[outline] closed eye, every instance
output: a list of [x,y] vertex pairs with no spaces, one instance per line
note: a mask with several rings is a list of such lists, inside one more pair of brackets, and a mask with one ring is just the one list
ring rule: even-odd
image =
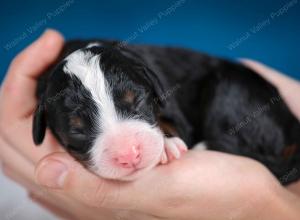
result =
[[82,140],[86,138],[86,134],[83,133],[79,131],[75,130],[71,130],[69,133],[70,137],[74,139]]

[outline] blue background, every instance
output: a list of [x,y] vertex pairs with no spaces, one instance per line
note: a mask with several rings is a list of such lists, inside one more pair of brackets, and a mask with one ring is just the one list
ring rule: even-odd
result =
[[[127,0],[86,1],[80,0],[71,0],[69,5],[62,12],[51,19],[47,18],[47,13],[53,13],[56,9],[65,4],[67,0],[38,1],[28,0],[21,1],[12,0],[8,1],[1,1],[0,12],[0,25],[1,29],[0,42],[0,55],[1,59],[0,66],[0,82],[3,77],[12,58],[27,45],[35,39],[48,27],[57,29],[63,33],[67,39],[97,37],[102,38],[125,39],[132,38],[131,42],[177,45],[183,46],[234,59],[241,57],[247,57],[259,60],[299,79],[300,75],[300,48],[299,44],[300,34],[300,0],[293,0],[295,4],[289,8],[287,12],[274,19],[270,19],[270,14],[277,11],[292,0],[264,1],[260,0],[218,1],[214,0],[206,1],[187,0],[179,5],[174,12],[160,19],[158,17],[158,12],[163,12],[168,8],[176,3],[176,0],[157,1]],[[263,25],[259,32],[255,34],[251,33],[251,28],[269,18],[271,23]],[[26,37],[18,42],[14,47],[8,49],[4,46],[20,36],[26,31]],[[227,47],[248,33],[252,34],[235,48],[231,50]],[[156,19],[156,24],[150,26],[147,31],[140,33],[139,28]],[[33,33],[29,33],[27,29],[42,21],[46,19],[46,23],[39,26]],[[135,31],[139,34],[134,37]]]

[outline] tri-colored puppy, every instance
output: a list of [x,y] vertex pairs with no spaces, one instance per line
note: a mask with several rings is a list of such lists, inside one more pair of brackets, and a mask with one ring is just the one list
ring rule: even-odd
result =
[[[57,63],[44,74],[39,83],[37,95],[39,100],[33,123],[33,141],[38,145],[42,143],[47,126],[66,150],[91,171],[105,178],[123,180],[133,180],[158,164],[180,157],[185,151],[199,143],[209,149],[251,157],[263,163],[279,178],[294,168],[299,168],[300,124],[290,111],[275,88],[254,72],[242,65],[189,50],[177,48],[137,45],[123,45],[115,41],[94,40],[90,41],[71,41],[65,44],[65,48]],[[299,175],[295,175],[285,183],[298,179]]]

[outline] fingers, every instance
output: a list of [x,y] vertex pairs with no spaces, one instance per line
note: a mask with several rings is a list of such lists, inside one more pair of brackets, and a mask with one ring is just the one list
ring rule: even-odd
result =
[[[47,128],[45,138],[42,145],[38,146],[38,147],[34,144],[32,136],[32,117],[19,121],[10,127],[4,128],[5,130],[0,136],[2,135],[3,139],[20,154],[34,164],[36,164],[40,159],[49,154],[55,152],[61,152],[65,150],[62,147],[57,141],[50,131]],[[17,136],[17,138],[14,137]]]
[[36,169],[36,178],[38,183],[54,190],[61,190],[61,192],[69,196],[90,206],[95,207],[114,208],[125,207],[127,203],[124,204],[124,200],[129,201],[133,198],[128,198],[128,194],[125,196],[121,195],[120,186],[121,183],[105,180],[89,172],[78,163],[73,160],[67,153],[55,153],[41,160]]
[[[41,160],[36,169],[35,175],[38,183],[47,188],[47,191],[58,193],[80,203],[85,207],[90,208],[89,212],[93,212],[101,213],[101,217],[97,215],[95,219],[114,219],[123,219],[123,215],[128,215],[120,210],[129,210],[134,200],[135,199],[128,195],[135,195],[126,190],[128,183],[123,183],[120,188],[121,183],[105,180],[92,174],[75,161],[66,153],[55,153]],[[124,217],[124,219],[148,219],[146,218],[130,218]],[[123,186],[125,190],[121,190]],[[135,214],[140,216],[143,214]]]
[[260,63],[259,62],[247,59],[242,59],[242,63],[243,63],[247,66],[255,71],[267,80],[277,87],[280,93],[286,102],[290,109],[300,121],[300,85],[299,81],[294,80],[291,78],[275,70]]
[[42,36],[23,51],[14,59],[10,66],[5,80],[2,86],[1,95],[1,102],[2,114],[0,114],[6,118],[0,118],[8,122],[17,118],[22,118],[28,116],[35,109],[35,98],[36,78],[53,62],[54,62],[63,46],[63,37],[57,32],[53,30],[47,30]]
[[12,170],[17,173],[22,179],[26,179],[26,181],[31,181],[29,182],[34,183],[35,178],[34,177],[34,164],[31,159],[29,159],[13,147],[6,142],[1,137],[0,139],[0,158],[2,162],[4,165],[4,167],[7,166]]
[[35,191],[39,191],[39,189],[37,185],[32,182],[27,179],[29,178],[24,178],[20,172],[13,170],[13,168],[6,164],[4,164],[2,168],[3,174],[11,180],[20,185],[28,190]]
[[[128,214],[124,211],[110,210],[106,210],[96,209],[92,210],[87,207],[82,206],[74,207],[73,210],[66,210],[55,203],[55,201],[49,201],[33,193],[30,193],[29,195],[31,199],[58,216],[63,219],[68,220],[80,220],[84,219],[93,220],[119,220],[132,219],[130,220],[138,219],[149,220],[145,216],[137,214],[133,216]],[[151,218],[151,220],[154,220],[154,218]]]
[[[77,203],[70,199],[63,196],[56,192],[51,192],[46,188],[42,188],[26,178],[18,171],[8,166],[4,165],[3,170],[6,176],[15,182],[19,183],[22,186],[27,190],[31,192],[29,195],[31,199],[38,203],[50,211],[61,217],[65,217],[67,216],[71,217],[71,213],[75,214],[76,213],[79,215],[77,210],[84,209],[84,211],[80,211],[81,216],[87,216],[87,213],[93,211],[88,209],[87,207],[83,207],[81,204]],[[58,209],[58,207],[61,207],[61,212],[62,210],[65,214],[64,216]],[[76,218],[65,218],[72,220]]]
[[[181,193],[177,190],[176,184],[183,181],[182,177],[186,176],[186,172],[179,172],[178,180],[175,179],[175,169],[185,169],[179,166],[180,160],[176,161],[168,166],[159,166],[142,178],[132,182],[121,182],[106,180],[99,177],[89,172],[79,164],[72,159],[67,153],[56,153],[46,157],[39,162],[35,174],[37,182],[51,191],[58,192],[86,205],[89,207],[112,209],[119,209],[131,211],[136,211],[148,214],[154,214],[158,216],[163,216],[161,207],[168,201],[172,202],[181,197],[175,196]],[[169,191],[177,193],[171,193]]]
[[30,199],[35,202],[42,206],[44,208],[48,210],[52,213],[53,213],[58,216],[62,219],[71,220],[76,220],[77,218],[72,213],[68,212],[64,209],[61,208],[56,204],[52,201],[53,202],[49,202],[49,200],[45,199],[38,195],[32,192],[32,193],[29,194]]
[[[39,185],[35,184],[34,172],[34,168],[32,163],[27,160],[20,154],[11,147],[5,143],[1,138],[0,141],[0,150],[1,160],[3,164],[3,172],[7,177],[16,182],[22,186],[26,189],[31,191],[37,196],[44,201],[52,202],[54,204],[64,204],[63,208],[66,212],[71,213],[78,209],[78,208],[83,206],[74,202],[70,199],[66,197],[58,192],[48,190],[48,188],[44,188]],[[85,208],[86,212],[81,210],[82,215],[86,215],[87,213],[92,211]]]
[[6,176],[15,182],[19,184],[28,190],[33,191],[41,195],[48,196],[47,190],[44,189],[37,185],[34,180],[34,167],[32,163],[31,163],[20,154],[2,140],[0,138],[0,143],[1,149],[0,147],[1,160],[3,164],[2,170],[5,175]]
[[0,150],[1,160],[3,164],[3,167],[7,166],[12,170],[19,173],[23,180],[25,177],[27,182],[28,181],[34,182],[34,175],[33,177],[34,171],[34,167],[32,163],[26,159],[11,147],[2,139],[0,137]]
[[273,84],[277,85],[281,85],[282,83],[293,82],[294,82],[294,80],[290,78],[276,70],[265,65],[256,61],[248,59],[241,59],[241,62],[258,73]]
[[2,169],[4,174],[11,179],[24,187],[29,190],[37,192],[41,194],[46,193],[46,190],[35,184],[34,169],[34,168],[33,164],[16,151],[5,142],[1,139],[0,140],[0,146],[1,146],[0,150],[1,160],[3,165]]
[[24,187],[24,188],[33,192],[37,195],[39,195],[40,198],[43,197],[48,200],[57,201],[53,197],[43,188],[35,184],[34,179],[34,168],[32,164],[21,155],[8,145],[1,139],[0,138],[0,143],[1,149],[0,147],[1,160],[3,164],[2,170],[5,175],[6,176],[15,182],[19,184]]

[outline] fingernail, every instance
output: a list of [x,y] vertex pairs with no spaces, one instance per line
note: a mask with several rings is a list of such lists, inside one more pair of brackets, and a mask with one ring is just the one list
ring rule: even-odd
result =
[[61,162],[60,161],[52,160],[48,160],[41,164],[37,171],[37,179],[40,184],[46,187],[50,188],[59,189],[63,188],[64,183],[67,172],[67,166]]

